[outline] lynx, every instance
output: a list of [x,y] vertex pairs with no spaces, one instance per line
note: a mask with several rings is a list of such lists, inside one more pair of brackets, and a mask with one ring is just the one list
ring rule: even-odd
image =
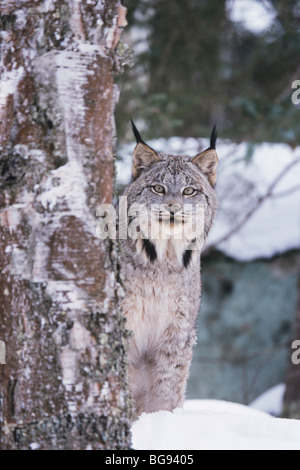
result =
[[143,141],[136,127],[132,121],[132,127],[136,140],[136,146],[133,153],[132,179],[124,193],[128,201],[128,224],[135,227],[135,235],[121,241],[121,266],[125,287],[125,296],[122,307],[127,323],[127,328],[132,331],[128,346],[129,380],[134,409],[137,416],[144,412],[150,413],[160,410],[173,410],[183,403],[196,335],[196,325],[201,299],[200,258],[201,250],[214,221],[217,208],[217,199],[215,191],[216,175],[218,160],[215,148],[217,136],[215,126],[212,133],[209,148],[193,157],[185,155],[178,156],[157,152]]

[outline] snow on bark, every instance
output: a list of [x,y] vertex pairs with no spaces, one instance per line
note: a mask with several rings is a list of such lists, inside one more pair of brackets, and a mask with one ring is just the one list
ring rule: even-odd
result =
[[3,1],[0,6],[1,21],[0,170],[0,340],[5,342],[7,350],[6,365],[0,365],[0,447],[9,449],[126,448],[130,445],[129,402],[123,341],[124,325],[118,309],[118,274],[115,245],[99,240],[96,235],[96,210],[99,204],[112,202],[114,170],[114,126],[113,113],[118,91],[113,82],[113,70],[121,63],[116,51],[124,21],[124,9],[119,0],[95,1],[73,1],[47,0],[42,2],[26,1]]

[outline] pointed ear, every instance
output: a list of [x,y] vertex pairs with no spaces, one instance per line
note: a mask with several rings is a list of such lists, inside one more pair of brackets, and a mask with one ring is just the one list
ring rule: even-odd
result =
[[149,168],[156,162],[160,161],[160,159],[156,152],[150,147],[146,144],[140,141],[136,146],[133,153],[133,162],[132,173],[134,180],[138,177],[142,171]]
[[208,149],[197,155],[192,159],[192,161],[208,179],[212,187],[214,187],[216,183],[217,174],[218,158],[215,148],[216,144],[217,134],[216,130],[216,126],[214,126],[211,136],[210,141],[210,146]]
[[216,151],[213,149],[207,149],[207,150],[197,155],[192,159],[192,163],[194,163],[208,179],[212,187],[214,187],[216,182],[217,171],[218,159]]
[[160,159],[157,153],[143,141],[133,121],[131,119],[132,128],[137,144],[134,150],[133,155],[133,162],[132,173],[134,180],[138,177],[143,170],[148,168],[154,163],[160,161]]

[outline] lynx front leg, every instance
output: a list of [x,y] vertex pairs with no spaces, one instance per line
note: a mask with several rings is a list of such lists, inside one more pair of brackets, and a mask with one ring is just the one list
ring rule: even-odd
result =
[[177,407],[181,406],[184,400],[186,387],[192,356],[192,350],[194,343],[194,334],[183,335],[182,332],[175,334],[167,331],[165,337],[161,339],[161,344],[155,350],[145,354],[138,367],[131,368],[130,377],[132,385],[132,391],[135,411],[138,414],[145,412],[149,413],[161,410],[165,410],[172,411]]
[[150,406],[154,411],[163,410],[167,410],[171,411],[178,407],[182,406],[184,400],[189,370],[192,358],[192,350],[194,343],[194,335],[183,340],[182,337],[172,338],[172,341],[167,341],[162,344],[159,352],[160,360],[152,370],[152,383],[149,395]]

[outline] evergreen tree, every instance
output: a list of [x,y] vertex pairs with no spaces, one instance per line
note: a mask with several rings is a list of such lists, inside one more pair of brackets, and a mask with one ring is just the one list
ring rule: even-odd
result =
[[299,109],[291,103],[292,81],[300,77],[299,59],[300,53],[300,0],[272,0],[263,3],[271,9],[275,18],[271,28],[261,33],[253,33],[241,25],[230,20],[228,12],[229,3],[224,0],[173,0],[169,2],[162,0],[128,0],[124,3],[129,7],[129,28],[138,38],[133,48],[139,50],[140,42],[137,32],[147,32],[148,48],[135,56],[135,66],[127,71],[122,78],[123,89],[117,115],[120,132],[124,136],[129,115],[145,120],[149,137],[178,135],[195,137],[208,135],[213,124],[217,123],[222,136],[237,141],[241,140],[286,142],[293,146],[297,145],[300,135]]

